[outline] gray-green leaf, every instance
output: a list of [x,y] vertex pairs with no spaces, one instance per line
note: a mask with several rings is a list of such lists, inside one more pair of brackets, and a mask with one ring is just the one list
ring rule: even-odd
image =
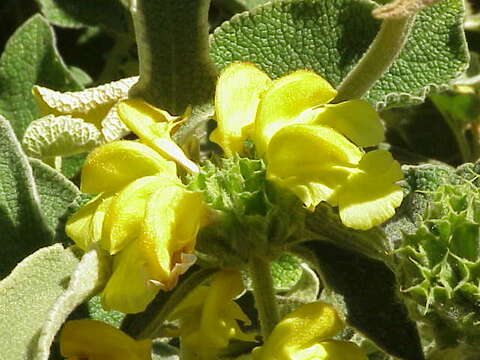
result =
[[0,115],[0,230],[1,236],[0,245],[2,250],[0,254],[0,277],[7,275],[20,260],[40,247],[51,244],[53,233],[48,227],[48,223],[42,213],[40,205],[40,197],[36,188],[32,170],[25,155],[22,150],[9,123]]
[[34,159],[30,159],[30,164],[32,168],[38,193],[40,197],[40,206],[51,232],[55,233],[55,242],[65,241],[66,237],[64,227],[67,215],[71,206],[81,195],[78,188],[61,174],[49,166],[38,160]]
[[43,326],[40,332],[37,348],[34,360],[48,360],[50,352],[50,347],[56,334],[71,312],[80,304],[93,295],[104,286],[110,274],[110,258],[104,251],[97,249],[92,249],[84,255],[72,275],[67,289],[55,302],[47,315]]
[[22,261],[7,278],[0,282],[0,354],[2,354],[2,360],[12,360],[31,359],[34,353],[39,334],[51,307],[59,296],[63,294],[68,284],[70,275],[79,261],[71,249],[65,249],[58,244],[53,246],[41,249]]
[[[288,0],[273,2],[236,16],[216,30],[212,38],[211,55],[220,69],[235,61],[249,61],[258,65],[271,76],[275,78],[298,69],[308,69],[313,70],[337,86],[358,61],[374,38],[381,23],[372,17],[371,12],[376,6],[374,2],[351,0]],[[443,87],[449,84],[465,70],[468,63],[468,54],[462,26],[463,10],[463,0],[443,0],[437,4],[420,12],[405,47],[398,58],[391,67],[375,84],[365,96],[366,100],[380,107],[398,105],[404,105],[421,102],[430,90]]]
[[40,85],[64,91],[69,90],[80,90],[82,87],[71,73],[61,58],[56,48],[56,41],[52,28],[42,16],[36,14],[20,27],[9,40],[0,59],[0,114],[6,117],[11,122],[17,136],[21,138],[26,128],[30,122],[38,117],[38,111],[32,93],[32,86]]
[[90,151],[99,145],[103,140],[102,134],[94,124],[85,122],[84,120],[75,118],[69,115],[61,116],[48,115],[39,119],[33,121],[27,129],[24,137],[22,141],[26,152],[31,156],[38,158],[43,158],[59,156],[67,156]]
[[124,3],[120,0],[84,0],[80,1],[76,0],[36,0],[44,16],[53,24],[64,27],[72,28],[76,28],[88,26],[100,26],[106,29],[122,34],[128,34],[131,27],[131,21],[128,9]]

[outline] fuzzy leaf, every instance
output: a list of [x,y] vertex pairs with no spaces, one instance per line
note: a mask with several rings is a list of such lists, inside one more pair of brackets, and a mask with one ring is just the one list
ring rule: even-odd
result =
[[300,260],[292,255],[285,254],[271,264],[271,269],[274,286],[275,290],[288,290],[295,286],[298,282],[302,276],[303,270],[300,266]]
[[66,241],[65,229],[64,231],[67,214],[69,214],[70,207],[76,205],[76,200],[81,198],[81,193],[76,186],[57,171],[40,161],[35,159],[30,159],[30,164],[32,168],[35,181],[40,198],[40,207],[46,219],[49,228],[55,235],[55,242]]
[[128,34],[131,25],[130,15],[127,7],[122,0],[105,0],[101,1],[95,0],[85,0],[81,1],[75,0],[36,0],[44,16],[54,25],[70,28],[76,28],[88,26],[100,26],[106,29],[122,34]]
[[291,312],[300,305],[317,301],[320,288],[320,282],[318,276],[307,264],[303,263],[298,268],[303,272],[297,283],[288,291],[284,293],[275,295],[279,306],[280,314],[283,316]]
[[40,203],[40,197],[34,181],[32,170],[25,155],[22,150],[9,123],[0,115],[0,190],[0,231],[1,235],[0,240],[1,245],[0,260],[0,279],[8,274],[21,259],[43,246],[51,244],[53,233],[48,227],[48,223],[42,213]]
[[0,283],[0,351],[3,360],[31,359],[35,352],[35,346],[38,339],[40,330],[44,323],[48,313],[58,297],[64,293],[68,285],[69,278],[79,261],[71,249],[65,249],[58,244],[41,249],[23,260],[14,270],[11,274]]
[[424,359],[423,353],[415,323],[410,320],[406,308],[397,296],[398,285],[392,271],[382,262],[351,251],[342,249],[330,243],[319,241],[313,241],[302,244],[315,255],[322,278],[330,289],[341,296],[346,306],[346,322],[357,329],[384,350],[390,354],[404,360],[420,360]]
[[9,40],[0,59],[0,106],[0,113],[11,122],[17,136],[21,138],[26,128],[30,122],[38,117],[37,107],[31,91],[34,85],[40,85],[61,90],[80,90],[82,87],[71,74],[58,53],[53,30],[43,17],[39,15],[35,15],[22,25]]
[[32,122],[31,122],[25,133],[22,142],[27,154],[33,157],[40,158],[45,158],[59,156],[67,156],[90,151],[99,145],[102,141],[102,137],[100,132],[95,125],[86,122],[81,119],[72,118],[71,116],[58,116],[48,115]]
[[252,9],[258,6],[262,5],[266,3],[271,0],[236,0],[236,1],[244,6],[245,6],[246,9]]
[[55,302],[47,315],[43,326],[40,333],[34,360],[48,360],[50,352],[50,347],[56,334],[69,315],[77,306],[97,292],[104,286],[110,273],[110,258],[106,253],[101,250],[93,249],[84,255],[72,275],[67,289]]
[[[371,1],[341,0],[287,0],[270,3],[234,17],[215,31],[211,48],[211,54],[214,61],[220,69],[235,61],[249,61],[258,65],[271,76],[275,78],[298,69],[310,69],[315,71],[336,87],[357,62],[372,41],[379,28],[380,22],[372,18],[371,11],[377,6]],[[430,90],[448,85],[466,69],[468,62],[468,55],[462,27],[463,5],[462,0],[445,0],[420,12],[405,47],[399,57],[392,66],[376,83],[364,98],[379,107],[410,104],[421,102]]]
[[95,296],[90,299],[86,305],[87,307],[87,311],[86,316],[92,319],[104,322],[114,327],[119,328],[125,316],[125,314],[121,312],[115,310],[107,311],[102,307],[101,302],[101,296]]

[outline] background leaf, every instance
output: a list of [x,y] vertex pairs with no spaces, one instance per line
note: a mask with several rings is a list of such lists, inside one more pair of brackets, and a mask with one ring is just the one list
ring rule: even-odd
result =
[[23,260],[7,278],[0,282],[0,354],[2,354],[2,360],[12,360],[29,359],[34,355],[35,347],[39,334],[49,310],[59,296],[63,294],[68,285],[70,275],[79,261],[71,249],[65,249],[59,244],[41,249]]
[[43,246],[52,244],[53,233],[41,211],[40,202],[40,197],[36,188],[31,167],[16,138],[9,123],[0,115],[0,190],[0,234],[1,232],[0,274],[2,278],[10,272],[17,263],[27,255]]
[[349,325],[355,328],[365,335],[388,353],[402,359],[409,360],[420,360],[424,358],[416,325],[410,320],[406,308],[397,296],[398,285],[393,272],[382,262],[351,251],[340,248],[330,243],[321,241],[312,241],[301,244],[314,254],[318,262],[321,277],[325,282],[325,286],[342,297],[346,307],[346,319]]
[[[337,86],[357,62],[374,38],[379,28],[380,22],[372,17],[371,12],[375,7],[374,2],[351,0],[288,0],[273,2],[236,16],[216,30],[212,38],[211,55],[220,69],[235,61],[249,61],[258,65],[271,76],[275,78],[298,69],[312,69]],[[447,86],[466,69],[468,62],[468,55],[462,26],[463,2],[459,0],[443,0],[437,4],[420,12],[405,47],[396,61],[365,96],[366,100],[381,107],[385,106],[402,105],[421,102],[430,89]]]
[[73,273],[67,289],[55,302],[48,313],[40,333],[34,360],[48,360],[50,353],[50,347],[56,334],[71,312],[80,304],[100,290],[105,284],[111,272],[110,265],[110,258],[103,250],[93,249],[84,254],[80,262]]
[[55,241],[59,242],[67,239],[64,228],[66,220],[66,215],[70,213],[70,207],[75,205],[74,202],[82,196],[78,188],[61,174],[39,160],[35,159],[30,159],[30,163],[32,167],[35,181],[40,198],[41,209],[48,224],[50,230],[55,233]]
[[122,34],[128,34],[131,27],[131,20],[129,11],[126,5],[127,1],[115,0],[84,0],[80,1],[76,0],[35,0],[39,6],[42,13],[52,24],[64,27],[75,28],[90,26],[100,26],[106,29]]
[[32,93],[32,88],[35,84],[63,91],[72,90],[81,90],[82,87],[68,69],[61,58],[56,48],[56,41],[53,30],[46,20],[41,15],[35,15],[17,29],[14,35],[10,38],[0,59],[0,114],[4,116],[10,121],[17,136],[21,139],[26,128],[30,122],[38,117],[37,108]]

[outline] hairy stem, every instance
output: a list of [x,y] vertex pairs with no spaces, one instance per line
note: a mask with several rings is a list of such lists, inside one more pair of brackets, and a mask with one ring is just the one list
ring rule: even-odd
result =
[[398,19],[388,19],[384,20],[376,37],[366,52],[357,64],[339,86],[337,95],[333,102],[336,103],[352,99],[361,98],[388,69],[398,56],[402,49],[408,37],[409,32],[413,24],[415,14],[407,17]]
[[262,334],[265,341],[268,337],[279,320],[279,314],[274,293],[273,280],[271,275],[270,264],[269,262],[257,257],[255,257],[250,260],[249,269],[253,284],[253,290],[256,307],[258,311]]
[[181,115],[189,105],[193,107],[207,103],[212,100],[216,76],[216,70],[209,57],[208,13],[210,0],[132,0],[131,7],[138,49],[140,73],[139,82],[133,86],[130,92],[130,97],[139,97],[156,106],[176,115]]

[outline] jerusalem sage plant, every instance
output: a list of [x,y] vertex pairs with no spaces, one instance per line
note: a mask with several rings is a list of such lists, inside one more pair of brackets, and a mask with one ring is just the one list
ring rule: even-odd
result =
[[[480,155],[478,65],[476,52],[469,54],[463,24],[465,13],[463,0],[399,0],[388,3],[363,0],[110,0],[101,2],[66,0],[22,0],[15,6],[19,20],[33,13],[10,37],[0,59],[0,221],[2,248],[0,255],[0,351],[3,359],[124,359],[241,360],[477,359],[480,352],[479,231],[478,159]],[[439,143],[452,141],[455,155],[422,150],[421,145]],[[477,32],[475,8],[468,7],[468,31]],[[77,66],[68,66],[60,54],[67,49]],[[435,132],[442,117],[445,127]],[[420,131],[428,119],[428,133]]]

